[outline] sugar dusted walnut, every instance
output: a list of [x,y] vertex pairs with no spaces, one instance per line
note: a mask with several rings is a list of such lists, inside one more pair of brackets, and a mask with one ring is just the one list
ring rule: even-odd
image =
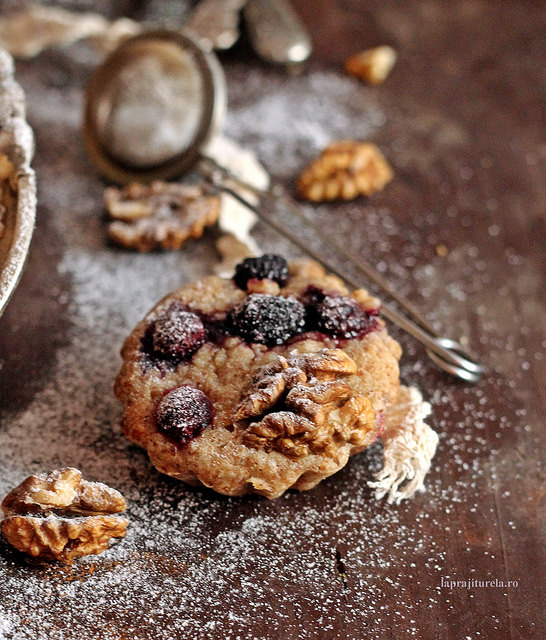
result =
[[349,442],[354,445],[365,446],[375,439],[376,434],[373,430],[375,415],[369,400],[362,396],[355,396],[351,386],[342,379],[357,373],[356,363],[340,349],[326,349],[317,353],[292,355],[288,357],[279,356],[270,364],[259,370],[236,414],[236,420],[247,423],[247,431],[243,439],[246,444],[264,448],[268,451],[276,450],[290,456],[299,457],[333,448],[341,442]]
[[220,200],[218,196],[209,194],[206,189],[198,185],[187,185],[156,181],[148,185],[134,183],[122,189],[112,187],[105,189],[104,204],[112,220],[108,227],[109,237],[116,243],[128,248],[133,248],[144,252],[159,248],[166,249],[179,249],[188,239],[201,237],[205,228],[216,223],[220,210]]
[[365,81],[369,84],[375,85],[383,83],[387,78],[395,64],[397,57],[396,51],[390,46],[384,45],[360,52],[347,59],[344,66],[347,73]]
[[70,563],[75,557],[100,553],[110,546],[111,539],[125,537],[128,520],[118,514],[126,509],[125,500],[119,492],[103,484],[85,481],[80,471],[69,467],[54,471],[48,475],[32,475],[9,493],[2,502],[2,509],[5,515],[1,525],[4,536],[18,550],[37,558],[58,560]]
[[339,141],[329,145],[314,162],[305,169],[298,179],[297,187],[300,197],[312,201],[323,201],[339,199],[350,200],[360,195],[368,196],[383,189],[393,176],[392,169],[376,145],[369,143],[353,141]]

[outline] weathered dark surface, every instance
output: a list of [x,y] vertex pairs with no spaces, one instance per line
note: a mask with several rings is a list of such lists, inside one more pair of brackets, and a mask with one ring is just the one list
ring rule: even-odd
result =
[[[395,181],[373,200],[316,207],[317,224],[337,230],[342,240],[377,266],[449,336],[464,337],[490,369],[479,386],[462,385],[438,372],[411,340],[392,331],[404,344],[403,380],[418,385],[435,408],[430,423],[441,433],[441,443],[424,494],[398,507],[375,502],[365,483],[379,463],[379,450],[354,458],[345,470],[308,493],[287,495],[278,500],[231,499],[189,489],[154,472],[143,453],[125,442],[117,426],[119,409],[110,389],[120,363],[117,351],[129,329],[160,296],[181,283],[207,273],[215,256],[210,236],[177,254],[134,255],[108,247],[101,217],[102,184],[90,168],[79,140],[81,93],[95,60],[83,47],[45,53],[38,59],[18,64],[18,79],[27,91],[29,117],[37,137],[36,167],[40,189],[38,224],[24,278],[0,323],[0,487],[2,494],[31,472],[73,463],[89,477],[111,483],[128,495],[133,525],[127,539],[103,556],[79,562],[70,569],[34,567],[0,542],[0,638],[308,638],[543,639],[544,541],[542,454],[544,447],[545,205],[542,94],[544,71],[543,13],[539,2],[381,2],[301,0],[294,3],[314,34],[315,54],[305,74],[295,79],[257,61],[243,42],[222,56],[229,82],[230,110],[225,133],[253,148],[275,177],[291,188],[297,171],[331,138],[369,137],[382,148],[395,169]],[[397,48],[400,58],[386,85],[369,89],[342,74],[340,63],[355,50],[386,42]],[[441,586],[447,580],[517,580],[510,588]],[[136,17],[173,14],[161,2],[132,6]],[[257,234],[265,248],[296,252],[260,227]]]

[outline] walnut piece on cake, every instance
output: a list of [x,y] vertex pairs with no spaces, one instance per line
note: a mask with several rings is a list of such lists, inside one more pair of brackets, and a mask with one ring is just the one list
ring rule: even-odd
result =
[[320,156],[303,171],[297,182],[298,196],[311,201],[325,201],[338,199],[347,200],[353,199],[360,195],[368,196],[383,189],[393,176],[393,172],[389,164],[377,146],[371,143],[352,141],[347,140],[332,143],[324,149]]
[[2,509],[5,515],[1,525],[2,531],[9,543],[20,551],[37,558],[59,560],[70,564],[74,557],[100,553],[109,547],[112,538],[125,537],[128,520],[118,514],[126,509],[125,500],[119,492],[103,484],[84,480],[80,471],[74,468],[68,467],[50,473],[30,476],[8,494],[2,502]]
[[383,45],[360,52],[352,56],[345,61],[344,68],[347,73],[360,79],[370,84],[375,85],[383,83],[387,78],[395,64],[397,57],[396,51],[391,47],[387,45]]
[[201,185],[187,185],[155,181],[148,185],[133,183],[121,189],[110,187],[104,191],[104,205],[112,220],[108,228],[109,237],[117,244],[144,252],[156,249],[179,249],[188,239],[201,237],[205,228],[216,223],[220,210],[220,198],[211,194]]
[[[341,349],[325,349],[316,353],[279,356],[271,363],[259,369],[235,415],[237,421],[245,421],[248,425],[243,440],[247,445],[263,448],[267,451],[276,450],[290,456],[299,457],[333,448],[338,441],[361,445],[366,442],[366,436],[373,430],[375,415],[369,400],[363,396],[354,396],[352,388],[342,379],[356,373],[357,367],[354,361]],[[376,438],[375,432],[371,440]]]

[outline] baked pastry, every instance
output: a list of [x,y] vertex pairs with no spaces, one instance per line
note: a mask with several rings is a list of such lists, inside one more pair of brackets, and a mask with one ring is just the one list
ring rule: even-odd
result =
[[[289,488],[308,490],[343,467],[351,456],[361,451],[381,436],[386,413],[398,396],[400,346],[388,334],[379,314],[379,302],[362,289],[349,293],[339,278],[328,274],[315,262],[299,261],[288,264],[280,256],[268,255],[242,261],[231,280],[212,276],[183,287],[161,300],[134,329],[122,347],[123,364],[115,383],[115,393],[123,404],[122,429],[128,438],[146,449],[156,469],[192,485],[203,485],[225,495],[260,494],[273,499]],[[396,472],[394,479],[399,485],[405,478]]]

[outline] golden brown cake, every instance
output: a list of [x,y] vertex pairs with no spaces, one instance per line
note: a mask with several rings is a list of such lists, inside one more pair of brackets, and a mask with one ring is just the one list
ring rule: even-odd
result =
[[397,395],[399,387],[398,360],[402,349],[388,334],[378,314],[378,301],[360,289],[350,294],[342,282],[311,261],[287,263],[277,255],[248,259],[239,265],[232,280],[213,276],[181,288],[161,300],[135,328],[122,346],[123,365],[115,383],[115,393],[124,405],[122,428],[127,437],[148,450],[152,463],[162,472],[193,485],[203,485],[226,495],[260,494],[273,499],[289,488],[309,489],[344,466],[349,458],[375,441],[382,431],[385,411]]

